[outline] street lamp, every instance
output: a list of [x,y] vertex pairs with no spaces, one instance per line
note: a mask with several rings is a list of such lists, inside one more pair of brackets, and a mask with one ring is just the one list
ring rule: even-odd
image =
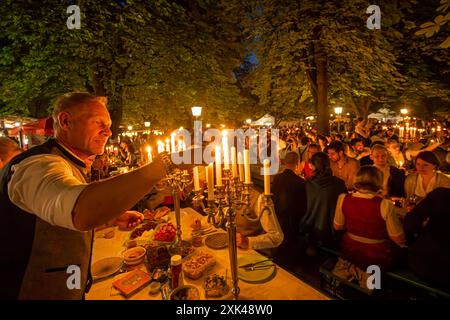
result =
[[245,121],[247,125],[249,125],[253,122],[252,121],[251,119],[246,119],[246,121]]
[[128,131],[131,131],[133,128],[130,124],[128,127]]
[[201,116],[202,111],[202,107],[200,106],[195,106],[191,108],[192,114],[196,119]]
[[151,123],[150,121],[145,121],[144,124],[145,127],[148,128],[150,127]]
[[408,109],[404,108],[402,108],[401,110],[400,108],[400,113],[404,116],[408,113]]
[[343,108],[341,107],[335,107],[334,109],[336,116],[337,114],[338,126],[338,133],[340,133],[340,115],[342,114]]

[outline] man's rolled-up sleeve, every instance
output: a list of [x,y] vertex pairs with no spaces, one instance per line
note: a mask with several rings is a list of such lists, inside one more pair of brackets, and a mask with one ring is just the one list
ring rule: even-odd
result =
[[38,155],[27,158],[12,168],[13,172],[11,179],[8,185],[8,195],[13,204],[25,211],[36,215],[48,223],[73,230],[76,230],[73,224],[72,213],[73,209],[80,194],[88,184],[77,179],[73,174],[73,170],[69,164],[62,158],[56,155]]

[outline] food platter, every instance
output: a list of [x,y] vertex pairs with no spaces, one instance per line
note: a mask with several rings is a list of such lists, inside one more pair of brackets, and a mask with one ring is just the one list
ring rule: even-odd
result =
[[226,233],[215,233],[206,237],[205,242],[205,243],[209,248],[214,249],[222,249],[228,247],[228,234]]

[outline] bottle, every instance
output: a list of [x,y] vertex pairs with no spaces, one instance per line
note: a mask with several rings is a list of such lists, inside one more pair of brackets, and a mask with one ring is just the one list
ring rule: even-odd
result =
[[175,255],[171,257],[171,277],[172,291],[179,287],[179,286],[183,285],[182,272],[182,259],[181,255]]

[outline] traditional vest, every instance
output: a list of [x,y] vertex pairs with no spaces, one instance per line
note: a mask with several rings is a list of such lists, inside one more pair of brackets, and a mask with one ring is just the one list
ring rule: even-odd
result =
[[[79,232],[52,225],[36,216],[25,211],[14,205],[10,200],[8,193],[8,183],[12,176],[12,167],[28,157],[43,154],[55,154],[61,156],[72,168],[73,175],[82,183],[86,183],[85,164],[58,144],[55,139],[51,139],[45,143],[30,149],[17,156],[1,171],[0,178],[0,274],[2,278],[2,285],[0,291],[0,299],[83,299],[85,291],[89,289],[91,281],[90,272],[90,263],[93,240],[93,232]],[[72,265],[80,266],[81,289],[69,289],[68,283],[76,283],[76,281],[70,281],[69,277],[74,273],[67,273],[67,268]]]
[[388,235],[385,221],[381,215],[381,206],[382,198],[377,196],[371,199],[355,197],[349,194],[345,196],[342,206],[343,213],[345,218],[345,223],[347,231],[352,234],[358,236],[370,239],[388,239]]

